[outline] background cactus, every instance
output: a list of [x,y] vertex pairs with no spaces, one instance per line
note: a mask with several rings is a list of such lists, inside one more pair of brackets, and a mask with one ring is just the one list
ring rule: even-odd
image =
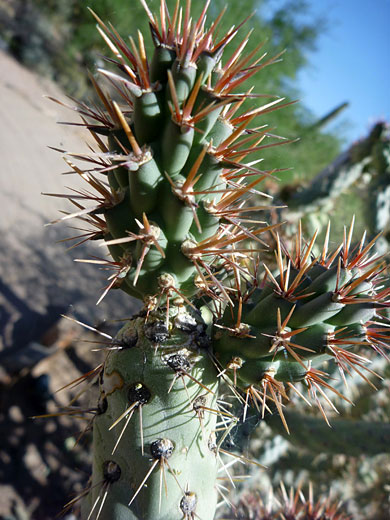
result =
[[389,174],[389,124],[382,121],[374,125],[367,137],[360,139],[339,155],[332,163],[311,179],[307,186],[285,185],[279,194],[281,201],[288,206],[280,211],[280,216],[289,221],[290,233],[294,233],[294,228],[298,219],[302,219],[304,223],[304,228],[310,232],[326,227],[328,214],[336,209],[340,212],[345,202],[352,198],[355,200],[355,209],[360,215],[369,234],[374,235],[381,232],[381,236],[377,241],[375,247],[379,254],[384,254],[388,251],[389,219]]
[[298,486],[297,489],[291,488],[287,490],[283,482],[276,492],[271,488],[266,499],[258,494],[254,495],[252,494],[244,495],[239,504],[235,515],[231,517],[240,520],[268,520],[288,518],[290,520],[297,520],[301,518],[312,520],[349,520],[352,518],[342,511],[340,502],[334,501],[330,495],[316,500],[313,496],[313,489],[311,485],[306,496],[302,491],[302,486]]
[[[198,19],[191,18],[191,1],[169,13],[163,0],[158,18],[141,0],[149,19],[155,51],[151,60],[147,60],[142,33],[128,45],[114,29],[95,14],[99,31],[112,52],[108,69],[99,69],[111,88],[111,95],[95,78],[91,78],[100,102],[90,107],[80,101],[75,107],[94,142],[88,155],[64,151],[68,165],[89,184],[88,189],[66,195],[77,210],[62,217],[61,222],[77,217],[89,226],[76,240],[102,239],[113,260],[95,258],[90,261],[113,271],[99,300],[115,287],[144,302],[141,313],[128,321],[108,346],[105,361],[81,379],[99,384],[99,399],[93,410],[93,472],[84,503],[83,519],[213,519],[218,497],[225,499],[224,488],[216,481],[219,470],[233,483],[224,455],[232,461],[251,462],[240,454],[227,451],[225,440],[238,423],[245,424],[250,407],[261,417],[277,411],[287,432],[289,428],[282,406],[292,392],[305,398],[299,385],[305,386],[327,422],[325,406],[335,407],[325,391],[342,396],[327,380],[327,373],[315,367],[324,359],[337,363],[342,376],[353,370],[363,377],[370,359],[351,351],[358,346],[384,355],[389,343],[385,312],[390,291],[384,284],[384,266],[371,253],[376,238],[352,244],[353,222],[341,244],[329,251],[329,227],[320,256],[312,255],[316,234],[306,243],[299,225],[293,249],[284,244],[277,232],[278,224],[268,224],[269,198],[257,190],[260,182],[273,176],[273,170],[258,169],[250,154],[288,142],[270,132],[257,118],[288,104],[274,97],[253,108],[252,103],[262,97],[243,85],[253,75],[280,58],[261,54],[262,43],[246,56],[244,50],[249,37],[232,44],[242,24],[217,37],[221,15],[206,28],[207,1]],[[261,252],[272,238],[276,244],[275,265],[261,264]],[[249,205],[252,196],[264,196],[263,204]],[[228,58],[222,56],[229,45]]]

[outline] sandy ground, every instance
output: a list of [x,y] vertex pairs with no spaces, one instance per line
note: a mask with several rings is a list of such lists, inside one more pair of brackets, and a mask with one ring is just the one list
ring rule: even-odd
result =
[[105,256],[101,249],[83,247],[66,253],[66,245],[57,241],[73,233],[63,225],[45,227],[46,223],[58,218],[60,209],[69,209],[68,201],[42,195],[42,192],[63,193],[66,185],[85,187],[81,179],[60,175],[68,169],[59,153],[47,148],[52,146],[71,151],[85,150],[82,132],[76,127],[68,127],[55,122],[75,120],[76,115],[43,97],[49,95],[66,101],[65,95],[54,85],[37,77],[0,51],[0,158],[0,205],[1,209],[0,228],[0,436],[0,519],[15,520],[52,520],[73,493],[79,492],[86,485],[89,469],[88,451],[82,443],[71,450],[78,433],[86,427],[67,417],[33,420],[31,416],[55,411],[58,406],[65,406],[70,392],[54,394],[55,390],[88,370],[99,362],[99,354],[91,354],[91,344],[78,340],[100,341],[97,335],[88,335],[76,324],[60,318],[60,313],[74,316],[78,319],[108,331],[114,330],[114,326],[103,320],[122,318],[133,314],[135,305],[117,292],[108,295],[98,307],[94,304],[106,282],[107,274],[84,264],[74,264],[74,258],[94,255]]

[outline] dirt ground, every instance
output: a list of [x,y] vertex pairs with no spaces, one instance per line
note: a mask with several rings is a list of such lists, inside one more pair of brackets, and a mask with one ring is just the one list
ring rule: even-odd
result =
[[[20,520],[53,520],[62,510],[63,506],[86,487],[90,470],[88,421],[78,420],[72,416],[63,415],[46,418],[33,418],[38,415],[55,413],[67,406],[75,392],[64,390],[55,394],[55,390],[78,378],[101,358],[98,353],[91,354],[91,344],[83,341],[99,341],[96,334],[85,335],[80,327],[67,320],[61,320],[42,339],[42,343],[48,342],[47,348],[54,352],[38,363],[32,370],[24,371],[10,378],[9,382],[0,386],[0,434],[2,441],[0,451],[0,518]],[[63,516],[68,520],[76,517],[68,512]],[[81,400],[87,407],[86,398]],[[78,440],[79,436],[85,430],[85,434]]]
[[[73,447],[81,432],[89,427],[87,422],[68,416],[60,416],[47,419],[32,419],[33,416],[55,412],[68,403],[73,391],[54,392],[98,364],[102,354],[90,350],[101,345],[101,337],[60,316],[65,314],[114,334],[118,324],[108,324],[104,318],[117,319],[131,315],[136,307],[118,294],[109,295],[97,308],[95,303],[108,275],[74,262],[74,258],[96,254],[96,250],[83,248],[75,253],[66,251],[66,245],[57,241],[73,234],[63,226],[44,226],[59,215],[58,210],[66,208],[66,202],[50,196],[42,196],[41,192],[62,193],[65,185],[82,186],[82,180],[59,175],[67,169],[59,154],[47,146],[74,151],[86,149],[79,128],[60,125],[55,122],[74,120],[75,114],[60,107],[43,96],[50,95],[66,101],[65,95],[53,84],[34,75],[1,51],[0,68],[3,72],[0,79],[0,206],[2,210],[0,222],[0,485],[0,520],[53,520],[65,504],[86,486],[90,469],[88,450],[89,432]],[[72,513],[66,512],[65,519],[75,518]]]

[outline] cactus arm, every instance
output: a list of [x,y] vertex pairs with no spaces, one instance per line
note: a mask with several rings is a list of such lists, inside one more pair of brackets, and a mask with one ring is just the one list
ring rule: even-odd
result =
[[342,454],[353,456],[365,455],[372,456],[388,452],[390,439],[390,424],[381,422],[373,422],[335,418],[331,420],[331,428],[320,418],[302,414],[291,410],[285,410],[284,414],[290,428],[289,436],[276,416],[267,416],[267,423],[275,433],[280,434],[295,446],[317,453]]
[[367,158],[351,165],[349,151],[347,151],[338,156],[332,164],[328,166],[314,178],[306,188],[296,192],[286,201],[291,211],[298,212],[302,214],[318,211],[322,207],[326,207],[329,203],[334,201],[340,194],[344,192],[360,177],[369,161]]
[[[310,221],[315,222],[319,225],[322,220],[321,209],[328,209],[336,203],[338,197],[344,193],[366,173],[371,181],[367,184],[368,190],[366,209],[368,232],[374,236],[379,232],[387,232],[389,227],[388,188],[388,176],[390,160],[389,147],[389,132],[388,123],[380,122],[373,127],[368,136],[355,142],[350,148],[341,153],[332,163],[314,177],[307,186],[292,189],[287,186],[283,191],[281,197],[288,207],[289,216],[295,218],[305,216],[308,226]],[[377,241],[376,248],[381,248],[380,255],[385,251],[387,239],[383,237]]]

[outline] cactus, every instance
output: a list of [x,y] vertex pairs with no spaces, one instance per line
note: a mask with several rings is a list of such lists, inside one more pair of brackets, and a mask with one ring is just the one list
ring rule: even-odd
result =
[[243,496],[233,517],[224,519],[225,520],[268,520],[284,519],[293,520],[306,519],[309,520],[351,520],[351,517],[342,510],[342,504],[336,501],[329,495],[315,500],[313,496],[313,488],[310,484],[307,499],[304,494],[301,485],[296,488],[285,489],[287,488],[282,482],[279,489],[275,491],[270,487],[267,498],[263,497],[258,493],[254,494],[248,494]]
[[[246,420],[250,406],[262,417],[277,411],[287,432],[289,428],[282,408],[291,391],[303,396],[300,385],[306,387],[327,421],[326,404],[335,407],[324,390],[342,395],[327,382],[327,374],[311,364],[324,360],[335,360],[341,373],[354,371],[363,376],[369,360],[351,350],[358,346],[384,355],[389,342],[383,310],[387,308],[390,289],[383,287],[383,265],[370,255],[374,241],[352,245],[353,223],[339,247],[328,253],[329,228],[321,256],[314,258],[312,253],[316,236],[306,243],[299,227],[294,248],[288,248],[279,237],[276,224],[265,223],[270,204],[266,196],[264,204],[248,205],[249,197],[262,195],[256,187],[273,172],[256,168],[256,161],[246,160],[252,153],[283,142],[260,125],[250,126],[257,117],[287,105],[280,97],[250,110],[243,106],[244,100],[257,100],[260,95],[236,90],[255,73],[279,60],[258,55],[261,45],[247,55],[243,53],[249,37],[232,44],[242,24],[217,37],[221,15],[206,29],[206,14],[210,1],[206,1],[198,20],[191,17],[191,1],[169,13],[165,1],[161,0],[159,19],[142,0],[149,21],[155,52],[149,61],[141,32],[128,46],[119,34],[95,14],[99,31],[113,53],[107,69],[98,70],[111,87],[112,95],[95,77],[91,79],[101,104],[89,106],[81,101],[75,107],[95,144],[87,154],[64,152],[70,169],[88,183],[88,190],[72,192],[67,197],[76,209],[55,222],[78,218],[90,228],[75,239],[80,241],[101,239],[112,257],[90,260],[114,271],[99,301],[112,289],[121,289],[145,304],[138,315],[128,320],[108,346],[104,362],[81,379],[88,384],[98,383],[100,397],[93,411],[93,471],[89,487],[83,493],[83,519],[164,520],[213,520],[219,495],[225,497],[216,475],[220,468],[233,481],[223,457],[249,464],[243,455],[226,451],[223,442],[230,430]],[[270,234],[276,241],[276,271],[272,265],[260,267],[261,253]],[[236,416],[224,406],[221,398],[228,393],[235,399],[240,409]],[[222,58],[227,45],[232,49],[228,59]],[[251,215],[264,210],[261,222]]]
[[[328,454],[339,453],[348,456],[358,456],[363,453],[367,456],[374,456],[388,451],[388,440],[390,436],[390,424],[377,421],[361,421],[349,419],[341,419],[337,418],[332,420],[332,429],[327,428],[326,423],[320,418],[309,416],[288,410],[284,412],[291,430],[288,440],[296,446],[315,453],[324,452]],[[274,430],[283,436],[286,436],[286,430],[280,426],[280,421],[275,421],[276,417],[270,417],[267,422]]]
[[359,140],[342,153],[329,165],[315,176],[307,186],[299,186],[285,185],[280,194],[280,199],[286,205],[285,210],[280,210],[282,217],[289,221],[291,229],[296,222],[298,218],[304,218],[306,229],[315,229],[326,225],[327,216],[340,202],[340,197],[348,192],[359,183],[364,184],[363,193],[358,197],[363,199],[363,208],[367,232],[373,235],[382,232],[381,238],[377,240],[375,248],[379,254],[385,254],[388,248],[389,220],[389,187],[388,176],[390,160],[389,151],[390,142],[389,137],[389,125],[385,122],[378,122],[371,130],[368,136]]

